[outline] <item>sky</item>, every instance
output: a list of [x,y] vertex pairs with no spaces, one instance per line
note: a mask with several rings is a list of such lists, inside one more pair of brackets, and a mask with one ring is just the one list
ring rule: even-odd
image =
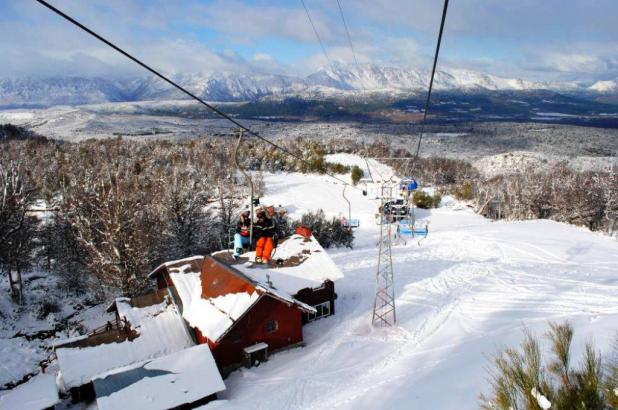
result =
[[[336,0],[304,0],[326,50],[327,58],[322,51],[300,0],[48,0],[53,5],[155,67],[170,74],[226,71],[257,74],[270,73],[304,76],[328,65],[328,60],[351,65],[354,61],[346,36]],[[536,81],[592,81],[618,78],[618,0],[451,0],[438,68],[459,68]],[[124,77],[146,74],[132,63],[54,14],[33,0],[0,0],[0,77],[95,76]],[[442,0],[340,0],[359,62],[413,69],[430,69],[442,10]]]

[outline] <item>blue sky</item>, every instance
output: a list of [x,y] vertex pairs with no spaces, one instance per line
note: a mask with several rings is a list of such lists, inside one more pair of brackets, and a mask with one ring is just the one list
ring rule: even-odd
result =
[[[327,63],[319,46],[299,0],[183,0],[49,0],[56,6],[145,60],[169,73],[183,73],[225,71],[303,75],[313,72]],[[592,80],[618,78],[618,0],[451,0],[440,63],[441,67],[472,69],[497,75],[535,80]],[[0,76],[100,75],[121,76],[141,74],[135,67],[47,10],[33,0],[0,0],[0,52],[5,58],[0,67]],[[425,70],[430,64],[442,7],[442,0],[341,0],[359,61]],[[349,63],[353,61],[335,0],[305,0],[331,60]]]

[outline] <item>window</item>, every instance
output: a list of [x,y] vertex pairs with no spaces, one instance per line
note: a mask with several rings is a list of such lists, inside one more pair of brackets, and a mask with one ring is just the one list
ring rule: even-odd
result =
[[330,305],[330,301],[329,301],[314,305],[314,307],[316,309],[316,313],[309,313],[308,316],[308,320],[309,322],[313,321],[322,317],[329,316],[331,313]]
[[316,317],[322,317],[330,315],[330,301],[326,301],[328,302],[324,302],[317,305],[315,305],[316,311],[317,309]]
[[268,320],[265,325],[265,329],[267,333],[273,333],[277,331],[278,329],[278,322],[275,320]]

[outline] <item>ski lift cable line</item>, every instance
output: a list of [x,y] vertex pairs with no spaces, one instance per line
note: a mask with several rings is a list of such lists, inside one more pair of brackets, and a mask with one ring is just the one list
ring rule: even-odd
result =
[[364,84],[364,81],[362,77],[362,72],[353,44],[347,23],[345,19],[343,9],[340,0],[336,0],[339,10],[341,18],[346,34],[349,45],[353,56],[354,61],[359,73],[359,78],[361,82],[361,86],[364,94],[366,92],[366,88]]
[[[362,73],[362,69],[358,60],[353,44],[347,23],[344,14],[342,6],[340,0],[336,0],[340,14],[341,19],[345,30],[349,46],[353,56],[354,61],[358,71],[360,83],[362,89],[362,93],[365,99],[365,105],[367,98],[367,88],[364,81]],[[369,167],[369,164],[367,160],[367,149],[365,146],[364,152],[362,156],[365,161],[370,178],[374,182],[373,176]]]
[[423,115],[421,122],[421,126],[417,145],[414,157],[414,163],[418,158],[421,144],[423,137],[425,124],[430,104],[430,103],[434,80],[442,38],[448,9],[449,0],[445,0],[444,3],[440,26],[433,62],[427,97],[425,103]]
[[320,45],[322,51],[334,76],[335,72],[334,66],[327,52],[323,42],[312,19],[309,11],[304,1],[305,0],[300,0],[302,5],[304,9],[309,22],[318,41]]
[[[111,42],[55,7],[44,0],[35,0],[39,3],[79,28],[97,39],[140,66],[166,82],[206,107],[221,117],[227,120],[249,134],[307,165],[311,165],[308,161],[286,148],[279,145],[260,135],[211,104],[210,104],[186,89],[148,65]],[[360,191],[360,189],[335,175],[335,174],[326,171],[324,174],[340,182]]]
[[[423,111],[423,117],[421,120],[421,126],[416,147],[416,152],[414,153],[414,157],[409,158],[404,168],[404,173],[408,175],[410,167],[410,160],[412,160],[412,164],[414,164],[414,169],[416,169],[416,165],[418,161],[418,156],[421,149],[421,143],[423,140],[423,135],[425,132],[425,123],[427,119],[427,114],[429,111],[429,105],[431,102],[431,92],[433,89],[433,81],[436,74],[436,68],[438,64],[438,56],[440,53],[440,46],[442,43],[442,35],[444,32],[444,25],[446,21],[446,14],[448,10],[448,4],[449,0],[444,0],[444,6],[442,10],[442,19],[440,22],[440,30],[438,33],[438,41],[436,44],[436,51],[433,58],[433,65],[431,69],[431,76],[429,80],[429,88],[427,91],[427,98],[425,101],[425,107]],[[395,159],[394,157],[389,159]]]

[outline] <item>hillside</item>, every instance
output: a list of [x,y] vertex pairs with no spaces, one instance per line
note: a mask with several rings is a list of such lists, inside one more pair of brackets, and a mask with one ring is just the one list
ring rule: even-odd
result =
[[[226,382],[228,387],[227,402],[220,408],[271,407],[302,408],[407,409],[411,408],[478,409],[478,394],[487,390],[489,360],[499,348],[519,342],[525,327],[536,333],[545,332],[548,321],[571,320],[576,330],[576,351],[581,350],[587,338],[593,338],[604,352],[611,346],[618,321],[616,241],[584,230],[548,221],[510,222],[493,223],[476,215],[463,204],[446,200],[442,208],[419,214],[423,221],[429,222],[430,236],[419,245],[414,240],[393,249],[399,327],[386,331],[371,328],[370,319],[375,283],[377,227],[373,221],[376,203],[352,191],[352,214],[361,220],[353,251],[337,250],[329,252],[346,276],[338,285],[338,313],[332,318],[306,326],[306,347],[281,354],[259,368],[235,373]],[[331,215],[345,214],[346,206],[340,195],[340,187],[323,177],[296,175],[272,175],[266,178],[268,194],[263,200],[293,208],[297,214],[310,209],[323,208]],[[303,193],[320,192],[327,202]]]
[[[370,316],[375,288],[378,229],[373,219],[378,203],[356,191],[349,191],[353,217],[360,219],[354,249],[329,249],[329,254],[346,276],[337,285],[337,315],[308,324],[304,329],[306,346],[273,355],[269,361],[256,368],[234,372],[225,382],[228,390],[206,408],[367,409],[451,408],[478,409],[478,394],[487,390],[489,360],[503,345],[513,345],[521,339],[525,328],[537,333],[545,332],[548,321],[569,320],[576,329],[575,351],[580,352],[587,338],[593,338],[603,353],[608,351],[618,324],[618,264],[615,257],[618,245],[614,239],[587,230],[549,221],[492,222],[473,213],[465,204],[446,197],[438,209],[416,212],[422,223],[429,223],[429,236],[420,243],[412,239],[393,248],[398,326],[389,330],[371,328]],[[341,195],[342,187],[325,176],[277,173],[265,175],[266,194],[261,203],[281,204],[296,218],[308,210],[324,209],[328,216],[347,215],[347,206]],[[3,383],[33,370],[37,362],[46,356],[44,341],[12,337],[19,328],[31,331],[45,329],[45,323],[24,315],[19,322],[3,325],[0,347],[5,369]],[[93,325],[101,307],[80,311],[72,320],[82,320],[86,329]],[[64,294],[62,309],[55,316],[67,315],[84,308]],[[329,159],[340,163],[365,165],[359,157],[339,153]],[[388,179],[390,168],[371,162],[372,171]],[[27,279],[29,288],[38,284],[37,298],[41,296],[42,279]],[[10,305],[6,292],[2,292],[1,308],[5,311]],[[3,276],[2,290],[8,286]]]

